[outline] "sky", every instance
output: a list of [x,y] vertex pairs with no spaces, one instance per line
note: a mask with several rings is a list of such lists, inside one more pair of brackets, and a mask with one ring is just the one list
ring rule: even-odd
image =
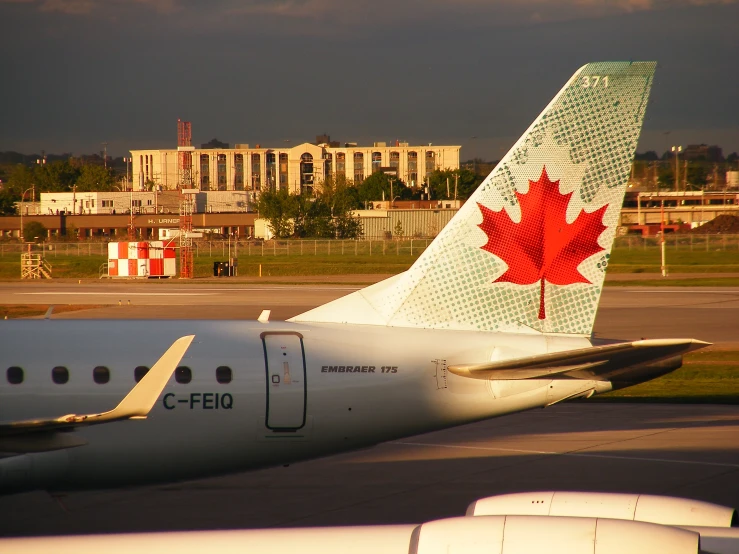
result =
[[81,154],[101,151],[106,141],[109,155],[122,156],[132,149],[176,148],[178,118],[192,122],[194,145],[212,140],[276,147],[314,141],[316,135],[326,133],[340,142],[408,141],[412,144],[461,144],[461,158],[500,159],[580,65],[596,60],[655,60],[659,63],[638,151],[664,152],[672,145],[719,144],[726,154],[739,150],[739,0],[207,0],[0,0],[0,150]]

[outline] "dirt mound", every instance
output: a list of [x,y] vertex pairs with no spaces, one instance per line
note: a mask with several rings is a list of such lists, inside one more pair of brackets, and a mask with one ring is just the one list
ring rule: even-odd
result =
[[690,231],[691,233],[700,234],[739,234],[739,217],[731,215],[720,215],[712,220]]

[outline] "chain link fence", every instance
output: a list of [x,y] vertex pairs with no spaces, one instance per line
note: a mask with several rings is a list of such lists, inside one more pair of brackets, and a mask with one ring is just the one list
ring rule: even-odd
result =
[[[406,255],[417,256],[426,249],[433,239],[406,239],[402,240],[305,240],[233,241],[223,240],[197,241],[193,243],[194,257],[205,257],[274,256],[394,256]],[[693,251],[739,251],[739,235],[665,234],[666,250]],[[42,246],[46,257],[69,256],[107,256],[109,243],[96,241],[65,242],[51,242],[35,246],[33,250],[39,250]],[[615,237],[614,249],[635,250],[651,250],[660,248],[660,237],[646,237],[634,235]],[[0,257],[17,256],[27,250],[27,246],[12,242],[0,242]]]
[[[237,258],[241,256],[333,256],[337,255],[352,256],[394,256],[406,255],[417,256],[426,249],[433,239],[409,239],[405,240],[280,240],[258,241],[233,241],[223,240],[193,241],[194,257],[230,257]],[[80,242],[73,243],[50,242],[34,246],[35,252],[43,248],[46,257],[69,256],[108,256],[108,242]],[[17,256],[28,249],[27,245],[7,242],[0,244],[0,257]],[[175,245],[180,246],[176,240]]]

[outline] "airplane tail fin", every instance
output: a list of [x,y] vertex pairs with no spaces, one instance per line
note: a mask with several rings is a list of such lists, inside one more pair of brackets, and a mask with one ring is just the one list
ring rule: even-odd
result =
[[339,322],[409,327],[591,335],[592,329],[621,208],[655,70],[656,62],[604,62],[587,64],[577,71],[408,271],[292,318],[298,322]]

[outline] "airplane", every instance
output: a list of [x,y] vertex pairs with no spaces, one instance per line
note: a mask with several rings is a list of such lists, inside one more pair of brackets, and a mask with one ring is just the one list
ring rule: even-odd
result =
[[221,554],[291,552],[331,554],[335,553],[444,554],[451,552],[516,554],[529,552],[618,554],[652,554],[659,551],[677,554],[737,554],[739,550],[739,530],[736,511],[732,508],[689,499],[652,495],[588,492],[540,491],[502,495],[476,500],[469,506],[465,515],[416,524],[328,527],[107,534],[78,536],[0,538],[0,551],[6,554],[30,554],[95,552],[120,553],[158,553],[169,548],[187,554],[216,551]]
[[284,321],[270,321],[266,311],[257,321],[0,320],[0,326],[0,463],[0,493],[45,489],[51,491],[163,483],[291,463],[436,430],[603,393],[655,378],[681,366],[682,354],[708,345],[694,339],[660,339],[623,342],[594,340],[592,330],[620,210],[656,67],[655,62],[596,62],[579,68],[408,271]]

